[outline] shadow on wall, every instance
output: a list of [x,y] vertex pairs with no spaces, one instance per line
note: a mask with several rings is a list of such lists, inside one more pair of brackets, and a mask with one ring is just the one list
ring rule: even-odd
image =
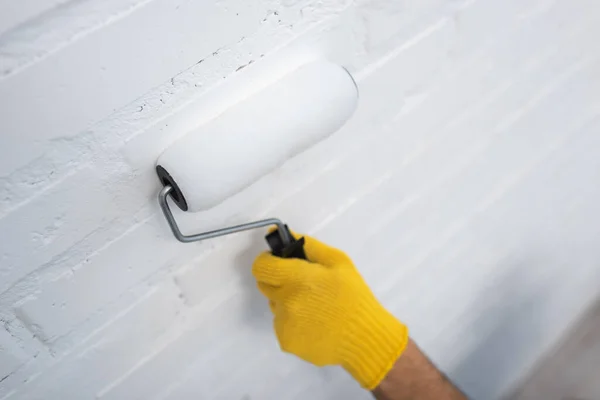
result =
[[512,268],[507,268],[510,272],[496,282],[493,286],[483,291],[482,297],[476,302],[482,310],[478,318],[474,319],[470,326],[463,328],[467,335],[475,336],[474,350],[456,367],[448,375],[471,399],[499,399],[508,392],[517,381],[519,372],[526,371],[532,362],[531,358],[543,337],[540,315],[544,313],[549,297],[549,291],[544,289],[544,285],[532,285],[528,283],[526,271],[532,269],[532,264],[527,262],[512,263]]

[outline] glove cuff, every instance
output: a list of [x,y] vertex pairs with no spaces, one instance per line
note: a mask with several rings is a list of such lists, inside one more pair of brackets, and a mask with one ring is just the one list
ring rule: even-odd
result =
[[356,381],[367,390],[374,390],[392,368],[408,344],[408,328],[399,321],[374,299],[370,303],[357,312],[349,325],[345,334],[344,346],[340,350],[343,368],[351,374]]

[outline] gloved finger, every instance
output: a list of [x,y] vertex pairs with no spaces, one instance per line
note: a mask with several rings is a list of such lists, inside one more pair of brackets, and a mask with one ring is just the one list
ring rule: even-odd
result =
[[262,252],[255,260],[252,267],[252,273],[258,282],[262,282],[274,286],[279,286],[295,278],[307,265],[310,266],[311,264],[304,260],[296,259],[287,259],[274,256],[268,252]]
[[330,266],[351,263],[350,258],[342,251],[336,248],[330,246],[310,236],[303,236],[305,240],[304,250],[309,261],[326,266]]
[[259,290],[270,302],[274,302],[275,300],[279,298],[279,296],[281,288],[276,287],[265,283],[263,282],[257,282],[257,286]]

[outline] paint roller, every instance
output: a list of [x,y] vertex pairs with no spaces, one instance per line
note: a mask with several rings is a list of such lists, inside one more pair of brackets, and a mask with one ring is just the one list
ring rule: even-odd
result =
[[179,241],[187,243],[273,225],[277,228],[265,237],[274,255],[281,257],[306,258],[303,249],[304,238],[295,239],[286,225],[275,217],[186,236],[181,232],[169,207],[168,197],[182,210],[194,212],[208,210],[229,197],[241,191],[278,166],[339,129],[351,115],[356,107],[358,96],[357,86],[348,71],[341,66],[325,61],[315,61],[299,67],[279,80],[234,105],[212,120],[181,138],[159,156],[156,166],[156,171],[163,187],[158,196],[159,204],[174,235]]

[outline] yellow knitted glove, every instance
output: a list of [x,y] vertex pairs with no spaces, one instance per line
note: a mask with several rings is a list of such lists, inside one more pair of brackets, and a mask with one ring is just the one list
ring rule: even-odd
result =
[[366,389],[373,390],[388,373],[405,348],[408,340],[408,329],[383,307],[374,296],[347,255],[312,238],[305,236],[305,251],[310,261],[295,259],[284,259],[265,253],[258,256],[253,266],[253,274],[257,280],[260,291],[267,297],[274,316],[274,329],[282,349],[318,366],[341,365]]

